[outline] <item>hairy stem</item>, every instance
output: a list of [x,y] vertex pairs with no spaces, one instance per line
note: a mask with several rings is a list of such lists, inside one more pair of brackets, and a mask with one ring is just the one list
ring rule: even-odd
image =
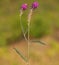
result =
[[24,11],[20,10],[20,23],[23,34],[26,41],[27,41],[26,34],[25,36],[24,29],[22,23],[21,18],[23,14],[23,12]]
[[30,22],[32,14],[32,10],[33,11],[31,8],[29,15],[28,16],[28,64],[26,65],[30,65],[29,59],[30,61],[30,54],[29,56],[30,52],[29,54],[30,50],[30,37],[29,39],[30,35],[29,37],[30,31]]

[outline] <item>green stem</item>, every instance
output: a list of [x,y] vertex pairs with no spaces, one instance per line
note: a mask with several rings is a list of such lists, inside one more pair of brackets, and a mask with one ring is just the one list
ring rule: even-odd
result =
[[26,34],[25,36],[24,29],[22,23],[21,18],[23,14],[22,10],[20,10],[20,23],[23,34],[26,41],[27,41]]

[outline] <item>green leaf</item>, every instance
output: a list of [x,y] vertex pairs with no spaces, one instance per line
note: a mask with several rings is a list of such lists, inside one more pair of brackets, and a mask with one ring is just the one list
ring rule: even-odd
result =
[[20,55],[25,62],[27,62],[27,58],[19,51],[17,50],[19,49],[13,48],[17,53],[18,54]]
[[31,40],[31,42],[38,43],[45,45],[46,45],[46,43],[42,41],[38,40]]

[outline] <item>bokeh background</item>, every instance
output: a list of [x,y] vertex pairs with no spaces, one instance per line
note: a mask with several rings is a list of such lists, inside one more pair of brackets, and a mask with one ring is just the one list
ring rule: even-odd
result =
[[[32,17],[31,21],[30,32],[30,37],[31,39],[35,38],[33,39],[38,39],[43,41],[47,43],[46,44],[45,46],[40,44],[39,45],[37,44],[33,44],[31,45],[30,54],[30,61],[31,65],[59,65],[59,0],[36,0],[39,2],[39,6],[35,11],[34,9]],[[27,28],[27,16],[29,12],[30,8],[31,5],[34,0],[0,0],[0,65],[26,65],[26,63],[22,60],[20,56],[16,55],[18,54],[13,50],[13,47],[16,47],[22,51],[25,56],[27,56],[27,44],[24,39],[23,36],[22,31],[20,25],[20,16],[19,18],[20,13],[19,12],[21,4],[25,3],[29,3],[27,4],[29,5],[27,10],[25,12],[24,10],[24,15],[22,17],[22,23],[24,27],[25,31]]]

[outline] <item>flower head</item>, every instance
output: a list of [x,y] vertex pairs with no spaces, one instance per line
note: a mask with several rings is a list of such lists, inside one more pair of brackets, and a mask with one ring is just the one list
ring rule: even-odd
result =
[[39,6],[38,2],[33,2],[32,7],[34,9],[38,7]]
[[21,8],[22,10],[26,10],[27,8],[27,4],[25,3],[26,4],[22,4]]

